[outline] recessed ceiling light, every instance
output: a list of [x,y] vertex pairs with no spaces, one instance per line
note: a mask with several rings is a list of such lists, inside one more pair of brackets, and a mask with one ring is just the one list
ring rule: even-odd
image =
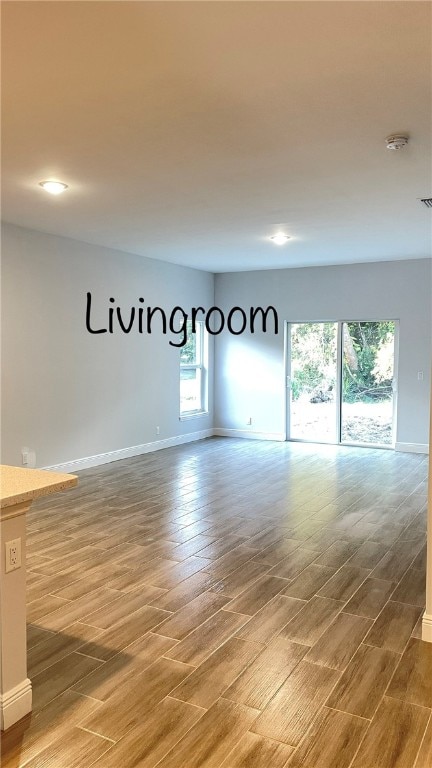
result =
[[282,245],[286,243],[290,238],[290,237],[285,234],[281,232],[279,232],[269,238],[274,243],[278,245]]
[[38,184],[46,191],[53,195],[58,195],[65,191],[68,187],[68,185],[64,183],[56,181],[50,180],[46,180],[48,181],[43,181]]

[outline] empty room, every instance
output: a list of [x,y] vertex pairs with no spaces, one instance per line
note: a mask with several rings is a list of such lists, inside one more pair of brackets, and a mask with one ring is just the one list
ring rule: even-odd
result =
[[420,0],[2,1],[2,86],[0,660],[1,766],[13,768],[432,768],[432,504],[430,471],[432,323],[431,3]]

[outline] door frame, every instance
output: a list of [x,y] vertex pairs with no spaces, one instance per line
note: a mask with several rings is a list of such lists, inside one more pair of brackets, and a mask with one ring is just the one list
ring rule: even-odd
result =
[[[399,357],[399,319],[391,318],[367,318],[369,319],[315,320],[292,320],[284,322],[284,372],[286,441],[295,442],[370,448],[382,450],[394,450],[396,442],[397,422],[398,379]],[[394,343],[392,417],[392,439],[391,444],[378,444],[356,441],[341,441],[342,427],[342,386],[343,364],[343,347],[342,338],[343,324],[354,322],[394,322]],[[337,348],[336,399],[336,430],[337,442],[311,440],[291,437],[291,426],[290,422],[291,412],[291,382],[290,378],[291,366],[291,326],[305,323],[330,323],[337,324]]]

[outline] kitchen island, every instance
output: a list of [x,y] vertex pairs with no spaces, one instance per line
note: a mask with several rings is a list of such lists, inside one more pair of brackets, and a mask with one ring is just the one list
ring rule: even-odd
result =
[[1,730],[5,730],[31,711],[32,705],[32,692],[31,683],[27,676],[26,619],[26,515],[35,498],[62,491],[77,485],[78,478],[73,475],[41,470],[0,465],[0,540],[1,544],[0,571],[0,704]]

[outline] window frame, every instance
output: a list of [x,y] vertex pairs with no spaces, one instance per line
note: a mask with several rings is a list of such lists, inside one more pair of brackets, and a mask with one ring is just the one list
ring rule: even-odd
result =
[[[181,359],[182,352],[180,350],[179,383],[180,396],[179,401],[180,411],[179,420],[182,421],[194,418],[208,414],[208,377],[207,373],[208,367],[208,335],[206,330],[204,321],[195,321],[196,353],[196,363],[183,363]],[[181,373],[188,370],[196,371],[199,377],[200,408],[181,411],[181,407],[182,403],[181,398]],[[191,320],[187,323],[187,339],[189,339],[190,334],[193,333]]]

